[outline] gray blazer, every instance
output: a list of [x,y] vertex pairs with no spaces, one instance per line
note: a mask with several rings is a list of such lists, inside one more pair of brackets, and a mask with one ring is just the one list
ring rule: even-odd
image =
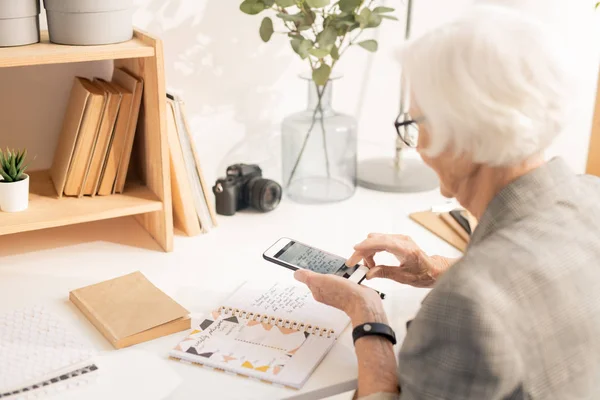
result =
[[[422,307],[410,325],[400,351],[398,373],[402,400],[419,399],[483,400],[508,399],[600,399],[600,179],[589,176],[578,176],[571,172],[563,161],[557,158],[510,184],[495,197],[485,212],[462,259],[443,275],[422,303]],[[396,398],[384,393],[365,397],[370,400]]]

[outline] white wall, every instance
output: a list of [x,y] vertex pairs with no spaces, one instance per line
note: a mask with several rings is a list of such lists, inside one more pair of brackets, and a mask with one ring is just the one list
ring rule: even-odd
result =
[[[261,16],[253,17],[242,14],[238,9],[240,0],[134,0],[135,9],[134,24],[164,40],[167,87],[181,95],[185,101],[207,177],[211,181],[223,173],[227,163],[241,160],[262,162],[267,173],[277,174],[278,127],[283,116],[305,106],[305,88],[296,75],[305,71],[305,67],[292,52],[285,37],[278,37],[264,45],[257,34]],[[392,154],[395,132],[392,124],[398,108],[398,71],[394,53],[402,43],[404,24],[386,21],[376,34],[380,41],[380,50],[372,56],[361,49],[351,50],[340,64],[340,72],[345,76],[334,88],[334,106],[339,110],[356,116],[360,123],[360,156]],[[561,154],[579,173],[584,170],[591,123],[591,116],[598,74],[598,31],[592,32],[593,12],[592,0],[502,0],[522,6],[528,12],[534,13],[563,31],[573,46],[583,90],[581,96],[574,100],[579,106],[579,114],[573,116],[573,123],[568,132],[551,148],[550,155]],[[418,34],[461,12],[474,0],[414,0],[413,34]],[[404,2],[387,0],[387,5],[401,7]],[[95,70],[103,71],[103,67],[92,65]],[[56,135],[48,134],[51,141]]]

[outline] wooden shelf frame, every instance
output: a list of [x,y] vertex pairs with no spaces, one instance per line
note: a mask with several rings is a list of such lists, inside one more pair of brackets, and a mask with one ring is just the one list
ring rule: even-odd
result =
[[106,60],[114,60],[115,67],[123,67],[144,80],[144,89],[130,169],[137,173],[141,183],[128,180],[124,193],[119,195],[73,198],[65,197],[59,198],[51,184],[47,171],[36,171],[31,173],[29,209],[22,212],[13,214],[0,212],[0,235],[9,234],[125,216],[133,215],[164,251],[170,252],[173,248],[173,225],[169,160],[165,114],[166,102],[163,49],[161,40],[135,28],[133,38],[129,41],[117,44],[97,46],[66,46],[49,43],[47,33],[42,31],[40,43],[20,47],[0,48],[0,74],[3,67],[12,67]]
[[592,130],[589,147],[586,173],[598,176],[600,176],[600,71],[599,74],[595,107],[592,125]]

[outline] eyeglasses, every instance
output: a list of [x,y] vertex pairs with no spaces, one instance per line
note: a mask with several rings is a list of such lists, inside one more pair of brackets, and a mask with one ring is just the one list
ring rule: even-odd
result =
[[398,115],[398,116],[394,124],[398,135],[403,142],[410,148],[416,148],[418,144],[418,123],[422,122],[426,118],[420,117],[413,119],[408,119],[401,121],[408,114],[402,113]]

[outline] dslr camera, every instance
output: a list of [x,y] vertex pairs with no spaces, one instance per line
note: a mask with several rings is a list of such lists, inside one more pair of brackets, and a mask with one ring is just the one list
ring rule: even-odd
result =
[[262,178],[262,171],[258,165],[252,164],[235,164],[228,167],[226,171],[226,177],[218,179],[213,187],[213,191],[216,201],[216,212],[221,215],[232,216],[239,210],[250,207],[262,212],[266,212],[271,211],[279,205],[282,193],[282,188],[277,182],[267,179]]

